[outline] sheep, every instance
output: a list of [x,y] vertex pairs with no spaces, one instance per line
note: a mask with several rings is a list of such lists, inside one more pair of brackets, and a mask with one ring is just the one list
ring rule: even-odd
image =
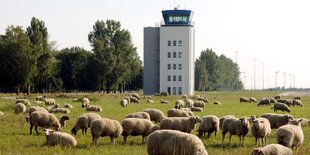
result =
[[136,93],[134,93],[133,92],[132,97],[134,97],[139,100],[140,100],[140,96]]
[[65,103],[64,106],[66,108],[73,108],[73,106],[71,104],[67,103]]
[[269,121],[267,120],[269,119],[263,118],[259,118],[254,120],[253,119],[253,124],[251,128],[251,132],[253,136],[254,138],[255,136],[255,145],[257,145],[257,142],[260,137],[262,139],[262,143],[265,147],[267,143],[267,136],[269,136],[271,132],[271,126]]
[[143,112],[147,112],[150,116],[152,122],[153,120],[155,123],[160,122],[163,118],[164,120],[165,116],[163,112],[157,109],[149,108],[151,109],[147,109],[143,110]]
[[263,98],[265,99],[261,99],[259,103],[258,102],[257,106],[266,105],[270,105],[270,99],[268,98]]
[[277,102],[283,103],[289,106],[293,105],[292,104],[292,100],[290,99],[278,99]]
[[38,107],[32,106],[28,108],[28,114],[29,116],[32,112],[36,111],[40,111],[47,112],[48,114],[48,110],[46,108],[40,107]]
[[217,101],[216,100],[213,104],[217,105],[221,105],[221,102]]
[[16,105],[17,103],[21,103],[25,105],[26,106],[31,106],[31,104],[29,100],[25,99],[17,99],[16,101]]
[[190,117],[189,113],[186,111],[178,109],[176,109],[172,108],[174,109],[169,109],[167,112],[167,116],[170,117]]
[[279,95],[278,95],[273,98],[277,100],[281,98],[281,96]]
[[48,97],[45,95],[42,96],[36,96],[35,100],[38,101],[44,101],[44,98]]
[[147,103],[154,103],[154,101],[149,99],[148,98]]
[[195,124],[197,123],[199,118],[196,116],[193,116],[189,117],[172,117],[164,118],[160,123],[160,127],[161,129],[165,129],[178,130],[184,132],[191,133],[191,131],[195,128]]
[[127,115],[126,118],[137,118],[151,120],[150,117],[149,113],[145,112],[135,112],[137,113],[132,113]]
[[297,150],[299,146],[303,143],[304,139],[304,135],[300,122],[303,120],[293,120],[289,122],[289,124],[281,126],[277,131],[276,135],[276,139],[277,143],[287,147],[291,147],[292,149],[296,148]]
[[271,104],[272,103],[276,103],[276,100],[273,98],[269,98]]
[[66,125],[66,121],[70,119],[68,116],[64,116],[60,117],[59,121],[61,125],[61,126],[63,129]]
[[200,97],[199,96],[198,101],[202,101],[206,103],[208,103],[210,102],[206,99],[208,98],[204,98]]
[[62,113],[69,114],[70,112],[70,110],[65,108],[54,108],[56,109],[52,109],[51,112],[52,113]]
[[280,126],[288,124],[289,121],[294,119],[295,118],[291,115],[285,114],[287,115],[279,114],[270,113],[266,113],[259,116],[267,119],[268,119],[271,125],[271,128],[274,129],[279,128]]
[[36,105],[42,105],[43,103],[43,101],[33,101],[33,104]]
[[279,144],[270,144],[264,147],[254,148],[251,153],[251,155],[293,155],[293,154],[292,150]]
[[177,100],[175,103],[175,108],[177,109],[181,109],[179,108],[184,107],[184,101],[182,100]]
[[75,124],[71,130],[71,133],[74,135],[76,135],[79,129],[83,130],[82,131],[82,135],[86,134],[87,130],[87,128],[89,128],[92,121],[96,119],[101,118],[101,116],[96,113],[85,113],[87,114],[80,115],[77,119],[77,120]]
[[295,120],[303,120],[300,122],[301,126],[308,126],[306,125],[310,124],[310,120],[309,120],[305,118],[295,118]]
[[217,116],[213,115],[209,115],[202,117],[202,122],[199,127],[197,131],[198,131],[198,135],[196,136],[200,137],[204,136],[206,132],[208,133],[207,138],[210,138],[211,133],[214,132],[215,132],[215,136],[216,138],[216,134],[219,130],[219,118]]
[[194,116],[194,113],[190,110],[192,109],[186,108],[181,108],[180,110],[186,111],[189,115],[190,116]]
[[43,98],[43,102],[44,101],[46,106],[50,105],[54,105],[56,103],[55,99],[51,98]]
[[240,97],[240,103],[245,102],[246,103],[250,103],[251,102],[249,98],[245,97]]
[[94,111],[101,112],[102,110],[103,109],[99,106],[93,105],[89,105],[87,106],[86,107],[86,111]]
[[192,106],[191,111],[202,112],[203,112],[203,109],[200,107],[193,107]]
[[153,132],[160,129],[159,127],[154,124],[149,120],[137,118],[125,118],[121,123],[121,125],[123,129],[122,135],[123,137],[123,143],[126,144],[128,135],[137,136],[141,135],[142,137],[142,142],[140,143],[144,144],[145,142],[145,137],[152,133]]
[[297,99],[295,99],[292,101],[292,105],[295,106],[295,105],[298,106],[302,107],[303,105],[302,101]]
[[179,131],[173,130],[157,130],[148,136],[147,141],[147,149],[148,155],[160,155],[158,154],[165,155],[208,155],[207,151],[204,146],[204,145],[200,139],[196,136],[188,133],[184,133]]
[[222,117],[219,119],[219,125],[220,129],[222,129],[222,125],[224,120],[227,118],[237,118],[235,116],[231,115],[227,115]]
[[106,118],[99,118],[94,120],[93,120],[90,125],[91,132],[92,138],[92,143],[96,145],[98,144],[98,141],[99,137],[109,136],[111,140],[111,144],[115,145],[115,138],[118,138],[121,134],[123,130],[123,129],[120,123],[116,120],[114,120]]
[[140,100],[132,96],[128,97],[130,98],[130,103],[139,103],[137,104],[141,103],[138,101]]
[[187,98],[183,101],[185,101],[185,108],[190,108],[194,106],[194,101],[190,99]]
[[223,121],[222,132],[222,145],[224,142],[225,136],[228,131],[230,134],[229,144],[230,142],[231,144],[231,139],[232,135],[236,135],[239,136],[239,140],[242,141],[242,145],[244,145],[244,138],[247,134],[249,130],[249,122],[247,118],[239,118],[241,119],[233,118],[228,118]]
[[168,104],[169,102],[169,101],[162,99],[161,100],[161,104]]
[[144,99],[151,99],[153,97],[151,96],[144,96]]
[[275,112],[278,110],[285,111],[290,113],[291,111],[289,107],[285,104],[283,103],[277,102],[277,104],[276,102],[272,108],[271,106],[271,110],[273,107],[274,111]]
[[183,99],[187,99],[188,98],[187,94],[183,94],[182,97]]
[[83,108],[88,106],[89,104],[90,106],[90,102],[88,98],[83,98],[81,101],[81,105],[82,103],[81,107]]
[[294,97],[294,99],[299,100],[301,100],[301,96],[298,96]]
[[258,100],[254,97],[250,97],[249,99],[251,103],[252,102],[256,103],[257,101]]
[[59,121],[54,114],[48,113],[41,111],[36,111],[30,114],[32,115],[29,116],[30,130],[30,136],[32,133],[32,129],[34,125],[35,129],[35,130],[37,134],[39,134],[37,130],[37,128],[38,126],[43,127],[54,127],[56,131],[60,130],[61,125]]
[[126,107],[128,104],[128,100],[124,99],[123,98],[120,102],[120,104],[122,107]]
[[0,112],[0,116],[3,116],[4,114],[1,110]]
[[131,102],[129,97],[124,97],[123,99],[127,100],[127,103],[130,104],[130,102]]
[[25,113],[27,109],[25,105],[22,103],[19,103],[15,104],[14,108],[14,112],[17,114],[21,113]]
[[59,108],[61,106],[58,104],[53,104],[55,105],[46,107],[46,109],[49,113],[50,112],[54,109]]
[[44,129],[45,134],[46,138],[46,144],[52,146],[58,145],[65,146],[71,146],[75,147],[77,144],[77,142],[75,138],[71,135],[67,133],[54,131],[50,129]]
[[203,101],[195,101],[193,105],[194,107],[198,107],[205,108],[205,102]]

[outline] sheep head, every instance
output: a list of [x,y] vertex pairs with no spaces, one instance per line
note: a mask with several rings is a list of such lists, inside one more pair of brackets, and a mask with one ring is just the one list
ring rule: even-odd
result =
[[50,135],[55,132],[51,129],[45,129],[43,130],[46,136]]
[[261,150],[262,149],[257,148],[253,149],[253,150],[251,154],[252,155],[266,155],[266,153]]

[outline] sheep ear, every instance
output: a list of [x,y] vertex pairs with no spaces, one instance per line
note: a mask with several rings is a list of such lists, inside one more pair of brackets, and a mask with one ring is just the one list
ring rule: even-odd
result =
[[297,122],[302,122],[304,120],[302,119],[301,119]]

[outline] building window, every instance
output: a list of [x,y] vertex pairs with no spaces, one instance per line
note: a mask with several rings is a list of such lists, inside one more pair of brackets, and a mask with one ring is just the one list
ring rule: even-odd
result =
[[182,46],[182,40],[179,40],[178,42],[178,46]]
[[176,58],[177,54],[176,52],[173,52],[173,58]]
[[180,58],[182,58],[182,53],[180,51],[178,54],[179,59]]
[[176,81],[176,75],[173,75],[173,81]]
[[176,40],[173,40],[173,46],[176,46],[177,42]]
[[182,70],[182,64],[178,64],[178,70]]
[[168,75],[168,81],[171,81],[171,77],[172,76]]
[[167,91],[170,95],[171,93],[171,88],[169,87],[168,86]]
[[182,81],[182,76],[180,74],[178,77],[178,81]]
[[173,95],[176,95],[176,87],[173,87]]
[[176,70],[176,64],[173,64],[173,70]]
[[171,68],[171,64],[168,64],[168,70],[172,69]]
[[168,52],[168,58],[171,58],[171,52]]
[[172,41],[168,40],[168,46],[171,46],[171,42]]
[[181,95],[182,95],[182,87],[178,87],[178,94]]

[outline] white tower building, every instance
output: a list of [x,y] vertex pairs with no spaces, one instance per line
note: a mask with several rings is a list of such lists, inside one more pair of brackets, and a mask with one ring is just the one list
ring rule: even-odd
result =
[[148,27],[144,28],[144,94],[151,94],[164,92],[168,92],[172,95],[179,95],[183,94],[192,95],[194,94],[194,75],[195,31],[191,20],[193,13],[191,10],[181,10],[176,9],[172,10],[166,10],[162,11],[164,22],[160,27]]

